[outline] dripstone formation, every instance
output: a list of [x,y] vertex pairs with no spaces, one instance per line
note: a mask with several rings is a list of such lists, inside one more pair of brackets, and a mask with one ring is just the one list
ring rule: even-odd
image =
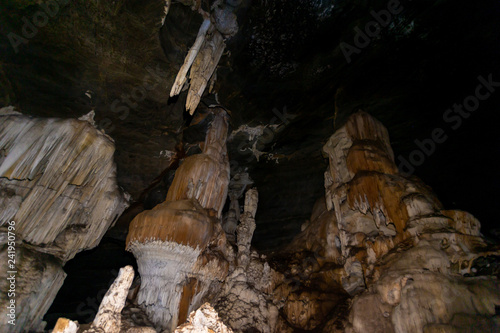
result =
[[178,169],[165,201],[152,210],[141,213],[131,222],[129,234],[127,238],[127,249],[133,252],[138,262],[142,283],[138,296],[138,302],[146,312],[157,327],[171,331],[186,320],[189,313],[199,307],[206,299],[210,299],[227,275],[230,255],[227,250],[225,234],[218,220],[227,195],[229,180],[229,165],[226,148],[226,141],[228,128],[225,110],[214,109],[215,116],[206,137],[203,153],[188,157]]
[[[0,323],[0,330],[14,332],[40,329],[43,316],[53,301],[66,276],[62,267],[79,252],[97,246],[104,234],[113,224],[128,205],[127,200],[116,184],[116,167],[113,160],[114,144],[110,138],[93,126],[92,113],[78,120],[72,119],[65,120],[53,118],[44,119],[25,116],[9,107],[0,110],[0,257],[3,263],[8,263],[8,235],[15,234],[15,266],[10,271],[16,271],[16,285],[17,325],[9,326],[4,319]],[[7,270],[2,269],[0,313],[6,319],[9,285],[5,275]],[[9,226],[15,227],[10,231]]]
[[[303,329],[320,328],[325,332],[457,332],[480,327],[493,331],[499,330],[495,309],[500,303],[500,290],[494,269],[483,269],[487,262],[495,262],[499,256],[498,248],[487,244],[479,232],[480,222],[467,212],[444,210],[429,188],[416,178],[404,178],[397,170],[387,131],[382,124],[367,114],[360,112],[351,116],[343,127],[335,132],[323,149],[331,164],[325,174],[325,198],[318,201],[310,220],[286,251],[293,257],[285,274],[297,277],[298,290],[284,295],[288,304],[300,298],[303,303],[298,306],[285,306],[284,318],[289,326]],[[323,297],[334,290],[335,297]]]
[[[429,188],[416,178],[401,175],[395,165],[387,131],[381,123],[366,113],[360,112],[352,115],[343,126],[334,133],[323,149],[331,164],[325,173],[325,196],[318,199],[310,219],[289,246],[267,258],[251,248],[259,194],[255,188],[246,191],[243,211],[230,230],[223,231],[219,208],[227,192],[229,178],[221,177],[216,181],[204,172],[228,175],[224,145],[227,131],[224,112],[215,109],[215,118],[208,132],[203,153],[187,158],[177,172],[168,200],[136,217],[129,228],[128,247],[137,257],[142,283],[137,297],[133,296],[131,301],[145,311],[155,327],[165,332],[231,331],[238,332],[343,332],[350,333],[379,332],[409,333],[499,331],[496,309],[500,304],[500,290],[497,278],[498,246],[487,243],[481,235],[479,221],[467,212],[445,210]],[[129,315],[122,313],[122,320],[137,326]],[[235,242],[225,240],[227,231],[235,237]],[[232,194],[234,200],[242,194]]]
[[[125,268],[107,294],[93,323],[82,327],[92,331],[121,332],[183,331],[260,332],[392,332],[397,333],[499,331],[497,309],[500,304],[500,290],[497,278],[499,249],[485,240],[480,233],[480,222],[467,212],[445,209],[427,186],[417,178],[402,176],[395,165],[387,131],[381,123],[366,113],[355,113],[330,137],[323,150],[330,164],[325,173],[325,196],[319,198],[302,230],[286,248],[266,258],[251,248],[259,195],[246,173],[233,178],[231,189],[230,219],[222,214],[229,190],[230,176],[227,152],[228,116],[222,108],[210,108],[213,117],[201,153],[185,158],[177,170],[164,202],[137,215],[130,225],[126,248],[137,257],[140,279],[132,285],[132,267]],[[2,155],[0,160],[2,256],[7,262],[7,222],[16,221],[16,268],[20,287],[16,299],[20,311],[13,332],[21,332],[27,328],[40,329],[42,317],[64,280],[62,266],[78,252],[96,245],[127,205],[125,197],[116,186],[112,140],[93,126],[92,113],[78,120],[40,119],[25,116],[9,108],[0,109],[0,143]],[[57,329],[75,331],[80,324],[61,318]],[[8,286],[4,278],[0,286],[3,296],[7,294]],[[242,213],[237,199],[245,196]],[[4,310],[8,298],[2,297]]]

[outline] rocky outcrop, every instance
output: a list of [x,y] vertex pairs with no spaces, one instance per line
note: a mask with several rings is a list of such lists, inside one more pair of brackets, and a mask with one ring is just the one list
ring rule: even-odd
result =
[[229,167],[226,150],[227,122],[225,112],[219,109],[214,109],[216,114],[206,137],[203,153],[186,158],[177,171],[165,201],[151,210],[141,213],[131,222],[127,242],[127,250],[131,251],[137,259],[142,282],[138,297],[138,301],[156,327],[171,331],[186,320],[189,313],[197,308],[206,300],[214,296],[228,273],[231,252],[226,246],[226,238],[219,219],[227,195],[229,179]]
[[77,252],[97,246],[104,234],[127,206],[126,201],[116,183],[116,168],[113,161],[114,145],[112,139],[99,131],[87,121],[71,119],[66,120],[31,118],[20,114],[4,113],[1,116],[0,133],[0,186],[2,190],[0,198],[0,207],[5,207],[0,212],[1,222],[12,220],[16,222],[16,236],[29,244],[38,247],[38,251],[52,255],[64,262],[74,257]]
[[[10,271],[15,271],[16,285],[17,326],[8,328],[16,332],[29,329],[38,329],[43,316],[52,302],[65,277],[62,266],[79,252],[96,246],[127,205],[126,199],[116,184],[116,168],[113,160],[114,144],[112,140],[93,126],[92,115],[82,120],[70,119],[42,119],[25,116],[9,108],[2,108],[0,112],[0,226],[1,257],[7,258],[14,252],[15,259]],[[9,287],[2,276],[2,306],[0,312],[4,318]]]
[[[5,266],[2,270],[0,283],[1,305],[0,313],[4,320],[0,324],[0,331],[5,332],[22,332],[26,329],[38,330],[43,328],[42,318],[47,311],[64,281],[66,274],[63,270],[61,263],[52,256],[26,247],[17,241],[15,247],[15,257],[9,256],[7,234],[2,232],[0,236],[0,242],[1,246],[0,257]],[[15,267],[6,269],[10,259],[14,257]],[[8,323],[6,317],[10,320],[14,319],[15,326]],[[9,303],[11,299],[15,300],[14,307]],[[12,313],[15,316],[7,316]]]
[[[382,272],[378,281],[368,287],[366,291],[354,299],[346,332],[365,332],[369,330],[375,332],[433,332],[498,331],[500,328],[495,308],[500,302],[500,288],[497,278],[488,276],[465,277],[452,271],[450,258],[442,248],[442,239],[427,240],[421,237],[414,246],[405,251],[404,246],[398,246],[398,251],[390,254],[379,264]],[[481,326],[484,330],[477,330]]]
[[[479,270],[477,266],[497,260],[498,248],[487,244],[479,232],[480,224],[471,214],[459,211],[446,211],[428,188],[415,177],[407,178],[401,175],[396,168],[387,130],[376,119],[361,111],[351,116],[343,127],[336,131],[324,148],[331,164],[325,175],[325,200],[319,200],[315,207],[310,221],[304,225],[301,233],[285,251],[291,258],[284,274],[295,278],[284,285],[298,290],[284,293],[288,288],[280,287],[275,293],[287,297],[283,315],[288,326],[308,330],[323,325],[323,332],[432,332],[440,330],[455,332],[458,326],[471,327],[485,327],[489,330],[498,330],[495,308],[500,302],[500,287],[493,270]],[[323,300],[321,292],[336,295]],[[339,309],[337,315],[328,313],[335,308]],[[305,293],[304,288],[314,288]]]

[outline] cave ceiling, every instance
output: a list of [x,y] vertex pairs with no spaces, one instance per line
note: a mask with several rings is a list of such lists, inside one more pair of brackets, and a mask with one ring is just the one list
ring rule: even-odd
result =
[[[434,189],[448,208],[460,207],[476,215],[487,229],[494,228],[495,203],[500,182],[496,174],[500,146],[497,132],[499,92],[480,102],[479,108],[454,129],[442,119],[446,110],[473,94],[480,76],[500,82],[500,4],[496,1],[400,1],[400,13],[392,15],[387,25],[346,58],[340,43],[354,46],[357,32],[375,19],[371,11],[380,12],[398,1],[323,0],[277,1],[258,0],[226,1],[233,8],[238,20],[239,32],[227,40],[210,92],[206,91],[193,117],[185,112],[186,91],[175,97],[169,97],[170,89],[203,20],[188,1],[173,1],[165,18],[165,1],[154,0],[102,1],[60,1],[47,22],[30,31],[25,22],[33,22],[42,5],[51,1],[5,0],[0,4],[0,106],[12,105],[25,114],[44,117],[75,118],[94,111],[96,124],[115,140],[119,185],[137,201],[147,201],[150,206],[163,200],[168,176],[167,169],[175,152],[189,155],[199,152],[210,118],[207,107],[220,104],[231,115],[228,148],[232,174],[247,170],[260,194],[254,245],[263,250],[274,249],[290,241],[310,214],[315,201],[324,194],[323,175],[328,163],[320,150],[335,129],[341,126],[350,114],[362,110],[375,116],[388,127],[395,156],[408,157],[417,147],[415,140],[429,139],[434,128],[443,128],[449,138],[426,157],[414,173]],[[203,0],[199,5],[207,8],[213,4]],[[21,38],[13,41],[12,33]]]

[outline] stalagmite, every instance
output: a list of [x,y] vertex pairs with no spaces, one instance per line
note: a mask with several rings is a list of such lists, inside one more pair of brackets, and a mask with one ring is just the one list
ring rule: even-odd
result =
[[117,277],[105,295],[99,307],[99,309],[93,322],[90,329],[85,331],[87,333],[97,333],[101,332],[110,333],[120,333],[121,325],[121,312],[125,304],[126,298],[134,276],[134,271],[132,266],[125,266],[127,267],[121,268]]
[[235,332],[241,332],[256,331],[266,333],[274,332],[276,328],[278,315],[278,309],[271,299],[270,293],[274,288],[274,281],[278,280],[277,275],[266,262],[250,249],[251,240],[256,226],[255,221],[258,199],[258,193],[256,189],[249,189],[245,196],[245,207],[237,229],[237,243],[238,247],[237,264],[234,270],[227,278],[224,287],[215,304],[223,320],[231,326]]
[[[330,163],[325,176],[325,200],[316,205],[311,219],[286,251],[300,262],[291,262],[288,274],[297,277],[296,285],[312,286],[312,280],[320,293],[337,290],[337,295],[347,292],[350,297],[342,297],[322,310],[326,303],[309,290],[307,294],[294,292],[288,294],[284,310],[287,327],[310,329],[318,318],[326,319],[324,313],[336,307],[343,309],[341,313],[333,316],[323,328],[323,332],[381,332],[408,333],[445,331],[454,332],[460,324],[467,330],[481,326],[487,331],[499,330],[495,309],[500,303],[500,289],[497,279],[483,270],[485,276],[473,276],[480,273],[476,265],[500,254],[497,248],[489,246],[481,237],[479,221],[466,212],[445,210],[429,189],[416,178],[406,178],[397,171],[387,131],[382,124],[367,114],[360,112],[351,116],[343,127],[336,131],[324,147]],[[286,284],[275,291],[276,296],[286,291]]]
[[[132,284],[134,276],[134,271],[131,265],[121,268],[116,278],[104,296],[102,300],[95,318],[91,324],[84,324],[80,326],[77,322],[72,321],[65,318],[59,318],[52,333],[76,333],[78,331],[82,333],[156,333],[155,329],[149,326],[150,322],[141,322],[138,324],[137,315],[141,313],[140,309],[132,307],[129,301],[130,294],[134,290],[130,288]],[[128,310],[134,313],[130,316],[124,309],[127,304]]]
[[172,184],[169,189],[166,200],[151,210],[140,214],[131,222],[127,243],[127,250],[131,251],[137,259],[141,280],[141,286],[138,296],[138,303],[144,309],[155,326],[170,332],[187,319],[188,314],[202,304],[203,300],[217,290],[227,274],[228,268],[227,254],[225,250],[226,239],[220,223],[216,217],[220,217],[227,195],[229,179],[229,166],[226,149],[227,123],[225,111],[214,108],[215,117],[207,133],[203,153],[188,157],[177,170]]
[[59,318],[53,330],[52,329],[52,333],[77,333],[78,329],[78,324],[75,322],[65,318]]
[[[127,200],[116,184],[116,168],[113,160],[114,144],[110,138],[94,127],[92,112],[78,120],[74,119],[36,118],[25,116],[11,108],[2,108],[0,112],[0,245],[7,244],[8,230],[15,235],[16,268],[18,289],[16,297],[18,318],[16,327],[8,327],[13,332],[40,328],[42,318],[53,300],[65,277],[62,265],[75,256],[78,252],[95,247],[127,205]],[[8,289],[7,285],[2,283],[0,289],[2,296],[0,315],[5,316]],[[7,247],[2,246],[1,256],[7,258]],[[5,321],[1,321],[0,330],[6,331]]]
[[250,259],[250,246],[254,231],[256,227],[255,220],[255,216],[257,209],[258,197],[258,193],[256,189],[251,189],[247,191],[245,197],[245,201],[244,212],[241,217],[240,221],[241,221],[237,228],[237,237],[238,253],[237,257],[238,263],[241,267],[245,268],[248,266]]
[[[214,223],[203,208],[194,200],[182,200],[171,202],[165,202],[157,206],[153,210],[142,213],[132,221],[127,241],[127,250],[133,252],[137,260],[142,280],[141,288],[138,295],[138,300],[154,324],[160,327],[172,330],[179,324],[179,308],[183,295],[187,293],[187,288],[195,289],[198,283],[197,279],[194,275],[194,270],[197,259],[210,240],[215,235]],[[193,299],[187,299],[188,307]]]
[[239,200],[243,195],[247,187],[253,183],[249,176],[247,172],[241,172],[243,173],[238,173],[230,180],[228,197],[230,201],[230,205],[228,211],[224,217],[222,226],[227,236],[229,241],[235,242],[235,234],[237,226],[238,221],[240,218],[240,209]]
[[210,109],[215,113],[215,117],[211,124],[206,137],[202,154],[199,154],[188,157],[179,168],[169,189],[166,199],[168,201],[173,201],[185,199],[195,199],[200,203],[203,208],[213,211],[216,216],[220,218],[223,207],[227,198],[229,179],[229,164],[226,145],[228,125],[226,112],[220,108]]

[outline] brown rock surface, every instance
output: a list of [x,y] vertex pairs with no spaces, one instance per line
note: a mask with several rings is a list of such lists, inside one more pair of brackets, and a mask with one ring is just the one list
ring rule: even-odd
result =
[[217,216],[221,217],[221,212],[227,197],[229,180],[229,164],[226,145],[228,125],[225,111],[216,108],[212,110],[216,115],[208,131],[205,141],[203,153],[188,157],[180,166],[169,189],[167,196],[166,201],[174,201],[184,199],[196,199],[203,208],[215,211]]
[[[289,260],[283,271],[286,277],[273,296],[287,298],[284,309],[285,326],[306,329],[322,326],[324,332],[393,332],[402,333],[447,331],[456,333],[459,321],[467,327],[482,327],[492,331],[499,330],[495,308],[500,302],[500,287],[493,270],[484,269],[500,255],[497,247],[487,244],[480,234],[480,222],[467,212],[444,210],[429,188],[414,177],[407,178],[400,175],[395,165],[387,131],[382,124],[367,114],[360,112],[351,116],[343,127],[336,131],[325,146],[323,151],[329,156],[330,166],[325,175],[326,201],[318,200],[310,221],[303,225],[302,231],[285,251]],[[349,303],[343,302],[342,289],[353,297]],[[347,304],[339,314],[327,314],[330,309],[341,307]],[[337,295],[325,301],[321,296],[329,292]]]
[[225,234],[218,219],[227,196],[229,179],[229,166],[226,147],[227,129],[227,121],[225,111],[214,108],[215,117],[207,133],[203,153],[188,157],[177,170],[173,182],[169,189],[166,200],[151,210],[142,212],[131,221],[127,243],[127,250],[131,251],[137,259],[141,282],[141,287],[138,294],[138,302],[155,326],[170,332],[187,319],[187,314],[199,307],[204,301],[214,296],[219,289],[228,272],[231,253],[227,247]]

